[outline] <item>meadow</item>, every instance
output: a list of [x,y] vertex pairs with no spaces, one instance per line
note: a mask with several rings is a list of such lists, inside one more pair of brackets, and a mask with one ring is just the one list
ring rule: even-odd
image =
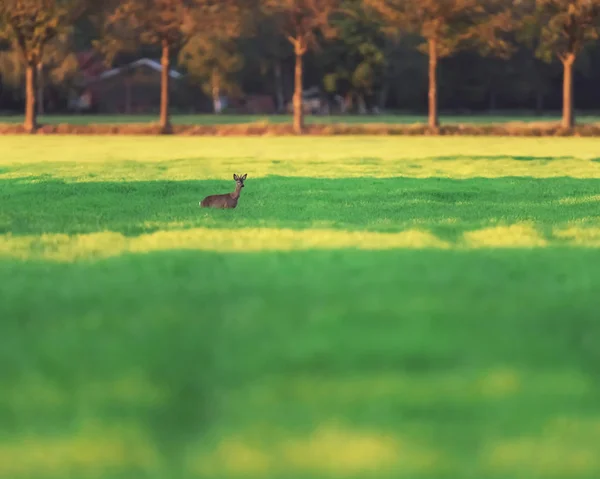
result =
[[[600,138],[403,137],[257,138],[2,136],[0,144],[0,479],[240,478],[597,479],[600,473]],[[205,195],[232,190],[234,172],[249,174],[237,210],[201,210],[197,204]]]

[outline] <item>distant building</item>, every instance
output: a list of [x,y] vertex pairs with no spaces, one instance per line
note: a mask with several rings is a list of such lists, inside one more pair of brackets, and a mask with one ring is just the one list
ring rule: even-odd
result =
[[[92,54],[87,53],[79,56],[83,79],[82,89],[71,99],[71,109],[78,111],[90,111],[109,114],[146,114],[159,112],[160,106],[160,94],[162,66],[160,62],[147,58],[141,58],[135,61],[116,68],[108,69],[104,68],[101,61],[95,60]],[[185,76],[171,68],[169,75],[171,79],[170,86],[170,105],[175,109],[193,111],[196,103],[194,95],[183,80]]]

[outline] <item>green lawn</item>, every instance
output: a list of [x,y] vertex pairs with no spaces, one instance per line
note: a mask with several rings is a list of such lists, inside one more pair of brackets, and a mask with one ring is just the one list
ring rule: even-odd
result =
[[[560,112],[547,113],[541,117],[527,112],[462,115],[441,113],[441,124],[463,123],[488,124],[515,122],[560,122]],[[172,120],[174,124],[192,125],[217,124],[245,124],[254,122],[283,123],[291,123],[291,115],[250,115],[228,114],[219,115],[207,114],[174,114]],[[342,123],[349,124],[364,123],[403,124],[426,123],[427,119],[426,115],[409,114],[400,114],[368,115],[348,115],[314,116],[309,115],[305,118],[307,123],[321,124]],[[40,123],[45,124],[121,124],[158,122],[158,115],[124,115],[46,115],[40,117]],[[600,122],[600,115],[585,114],[577,117],[577,121],[581,123],[595,123]],[[13,116],[0,116],[0,123],[22,123],[23,117],[19,115]]]
[[[372,478],[445,479],[598,479],[600,470],[600,138],[409,138],[255,138],[2,136],[0,144],[0,479]],[[197,207],[203,196],[233,188],[232,173],[249,173],[237,210],[209,211]]]

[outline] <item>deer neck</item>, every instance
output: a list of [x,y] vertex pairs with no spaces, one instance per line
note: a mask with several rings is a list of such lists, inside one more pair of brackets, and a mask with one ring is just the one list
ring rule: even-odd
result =
[[233,199],[237,199],[240,197],[241,191],[241,186],[239,185],[237,185],[235,190],[232,194],[231,192],[231,196]]

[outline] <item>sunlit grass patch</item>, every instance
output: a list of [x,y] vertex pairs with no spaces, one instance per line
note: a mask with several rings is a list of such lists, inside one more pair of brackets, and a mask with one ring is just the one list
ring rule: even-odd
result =
[[491,227],[464,233],[465,240],[468,246],[475,247],[514,247],[518,248],[529,247],[544,247],[548,245],[548,241],[542,235],[533,225],[529,224],[514,224],[516,225]]
[[377,477],[394,471],[413,474],[429,473],[438,471],[444,466],[444,458],[442,453],[397,434],[348,428],[335,424],[321,424],[310,434],[304,436],[287,434],[272,438],[272,443],[239,436],[220,439],[215,448],[203,454],[194,453],[190,459],[190,468],[207,477],[224,473],[229,477],[280,477],[281,475],[308,474],[318,477]]
[[145,163],[126,160],[112,161],[110,170],[101,161],[80,165],[68,162],[53,162],[49,160],[43,162],[16,164],[0,174],[0,179],[23,179],[33,183],[55,179],[79,183],[134,181],[187,181],[199,178],[206,180],[229,180],[234,172],[241,171],[248,172],[249,181],[272,176],[292,176],[300,178],[330,179],[341,178],[450,178],[459,179],[515,177],[552,178],[564,177],[585,179],[600,178],[600,163],[582,159],[558,160],[551,162],[533,160],[525,162],[512,158],[497,160],[487,156],[457,157],[453,159],[397,157],[390,157],[377,166],[359,162],[341,162],[336,164],[328,158],[321,162],[294,157],[284,161],[259,157],[241,156],[224,161],[217,157],[208,157],[203,155],[185,159],[168,160]]
[[56,261],[72,261],[80,259],[106,258],[126,253],[145,253],[155,251],[186,249],[213,251],[245,252],[254,251],[285,251],[309,249],[325,249],[354,248],[374,250],[400,248],[447,248],[448,244],[428,232],[415,230],[389,234],[366,232],[352,232],[336,230],[245,229],[230,230],[203,228],[185,230],[163,231],[132,237],[128,237],[119,233],[106,232],[83,235],[51,235],[14,237],[6,235],[0,237],[0,256],[28,259],[41,258]]
[[[547,238],[531,224],[516,224],[467,231],[454,242],[447,241],[426,230],[413,229],[395,233],[385,233],[362,231],[349,231],[330,229],[312,229],[302,230],[267,228],[246,228],[236,229],[202,228],[162,231],[134,236],[128,236],[114,232],[105,232],[75,235],[48,234],[37,236],[32,235],[22,236],[0,235],[0,257],[27,259],[42,259],[65,262],[113,257],[128,253],[146,253],[158,251],[183,250],[232,252],[287,251],[319,249],[351,249],[374,250],[407,249],[465,249],[498,248],[543,248],[553,245],[553,238]],[[600,247],[600,230],[592,228],[573,228],[557,229],[552,233],[555,238],[561,240],[558,246]]]
[[154,447],[140,430],[123,425],[118,427],[88,427],[72,435],[41,436],[37,435],[22,435],[0,442],[0,477],[8,479],[28,478],[61,477],[76,475],[88,477],[101,477],[117,471],[124,472],[135,470],[157,471],[160,466],[160,456]]
[[592,203],[600,203],[600,195],[589,195],[591,196],[577,197],[570,197],[562,198],[558,200],[558,204],[567,205],[581,204]]
[[571,245],[585,247],[600,247],[600,228],[590,227],[583,227],[571,226],[573,227],[559,228],[555,228],[553,235],[557,238],[569,242]]
[[160,180],[229,179],[234,172],[247,172],[249,180],[273,175],[318,178],[385,178],[401,176],[415,178],[446,177],[450,178],[549,177],[600,178],[600,163],[593,161],[598,155],[600,140],[593,138],[578,139],[552,138],[470,138],[439,137],[427,139],[404,137],[270,138],[187,138],[135,137],[69,137],[68,141],[61,137],[38,137],[34,139],[18,137],[0,137],[0,147],[5,154],[0,162],[0,178],[9,179],[41,177],[83,182]]

